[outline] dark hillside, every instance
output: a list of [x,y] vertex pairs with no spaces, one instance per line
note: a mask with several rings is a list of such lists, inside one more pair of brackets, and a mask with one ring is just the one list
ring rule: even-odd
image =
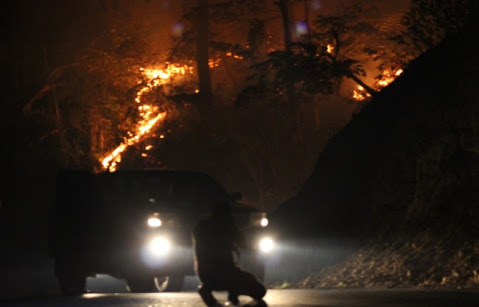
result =
[[297,196],[280,206],[273,221],[292,232],[322,233],[347,235],[368,234],[393,229],[397,230],[406,225],[410,231],[416,226],[443,229],[449,226],[459,226],[469,233],[478,233],[479,215],[479,47],[474,43],[479,31],[472,27],[456,37],[447,40],[411,63],[405,72],[391,85],[380,92],[342,131],[332,138],[320,156],[310,178],[305,182]]

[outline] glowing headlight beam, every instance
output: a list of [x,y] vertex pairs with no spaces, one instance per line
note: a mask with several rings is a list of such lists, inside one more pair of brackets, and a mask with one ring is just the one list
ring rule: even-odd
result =
[[151,217],[149,218],[148,218],[147,222],[149,226],[149,227],[156,228],[162,226],[162,221],[157,217]]
[[264,227],[268,226],[269,222],[269,220],[265,217],[263,217],[260,222],[260,224],[263,228]]
[[272,251],[274,247],[274,242],[271,238],[267,237],[260,239],[259,245],[260,251],[263,252],[268,253]]
[[158,237],[153,239],[152,239],[149,245],[150,252],[154,255],[157,256],[161,256],[166,255],[170,251],[171,247],[170,241],[166,238],[162,237]]

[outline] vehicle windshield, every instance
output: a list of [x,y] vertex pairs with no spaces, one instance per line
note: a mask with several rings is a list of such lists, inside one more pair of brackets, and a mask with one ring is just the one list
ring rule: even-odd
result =
[[158,208],[181,209],[199,211],[210,211],[217,203],[228,199],[228,194],[221,185],[212,178],[204,174],[199,173],[152,172],[125,172],[100,176],[97,186],[100,190],[104,203],[111,204],[117,207],[139,208],[152,207]]

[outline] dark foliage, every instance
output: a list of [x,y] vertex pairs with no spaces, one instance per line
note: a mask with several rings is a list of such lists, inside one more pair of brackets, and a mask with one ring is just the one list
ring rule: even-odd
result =
[[411,63],[409,69],[392,84],[381,92],[338,134],[332,139],[320,155],[312,175],[302,187],[299,195],[281,206],[277,212],[277,221],[290,225],[288,231],[301,230],[313,233],[371,234],[380,231],[394,231],[433,228],[439,229],[458,228],[473,236],[479,235],[477,227],[479,216],[479,195],[475,186],[479,177],[479,132],[478,128],[479,108],[476,91],[478,78],[474,68],[479,65],[477,55],[478,50],[471,38],[477,36],[477,27],[472,23],[468,28]]
[[303,90],[309,93],[332,93],[332,79],[334,72],[330,61],[328,61],[328,57],[324,52],[318,53],[317,46],[310,44],[299,44],[292,45],[291,50],[279,51],[275,51],[269,54],[269,59],[262,63],[256,65],[253,67],[262,72],[274,71],[272,88],[279,93],[285,92],[289,84],[294,84],[298,89]]
[[399,43],[404,50],[397,50],[394,52],[398,55],[397,59],[405,63],[425,52],[431,48],[437,45],[446,38],[456,34],[469,22],[476,18],[479,5],[478,1],[470,0],[413,0],[410,9],[404,16],[401,22],[405,29],[390,39]]
[[394,288],[409,288],[413,287],[426,288],[443,288],[448,289],[477,288],[479,284],[479,274],[477,270],[477,264],[479,260],[479,241],[469,240],[465,238],[458,240],[461,234],[451,233],[445,235],[427,231],[409,236],[394,237],[393,239],[381,240],[361,248],[354,253],[344,262],[324,269],[307,277],[297,284],[298,287],[307,288],[377,288],[381,287]]
[[288,97],[289,102],[298,102],[302,96],[309,97],[316,94],[332,94],[336,93],[343,78],[349,78],[365,88],[372,95],[376,93],[359,78],[367,75],[361,63],[368,57],[370,57],[378,51],[366,47],[362,42],[365,36],[376,34],[377,30],[370,21],[364,18],[366,10],[363,6],[354,5],[352,6],[342,6],[340,13],[335,15],[323,14],[318,15],[314,21],[315,27],[311,34],[299,38],[297,42],[289,42],[284,50],[277,50],[269,53],[266,60],[252,66],[252,73],[249,78],[252,84],[241,93],[238,101],[242,103],[252,99],[256,93],[262,96],[257,97],[284,95]]

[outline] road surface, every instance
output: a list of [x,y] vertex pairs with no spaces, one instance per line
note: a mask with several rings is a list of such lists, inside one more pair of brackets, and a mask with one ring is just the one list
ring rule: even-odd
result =
[[[279,290],[268,290],[265,300],[270,307],[296,307],[319,306],[323,307],[346,306],[350,307],[361,306],[389,306],[393,307],[410,306],[416,307],[479,306],[479,291],[468,290],[460,291],[414,290],[307,290],[291,289]],[[13,299],[0,302],[0,306],[69,306],[73,307],[80,306],[154,307],[196,307],[205,306],[195,292],[182,292],[178,293],[153,293],[137,294],[123,293],[87,294],[80,297],[63,297],[59,296]],[[225,302],[226,298],[225,293],[215,293],[220,302]],[[240,297],[241,304],[246,304],[252,301],[247,297]]]

